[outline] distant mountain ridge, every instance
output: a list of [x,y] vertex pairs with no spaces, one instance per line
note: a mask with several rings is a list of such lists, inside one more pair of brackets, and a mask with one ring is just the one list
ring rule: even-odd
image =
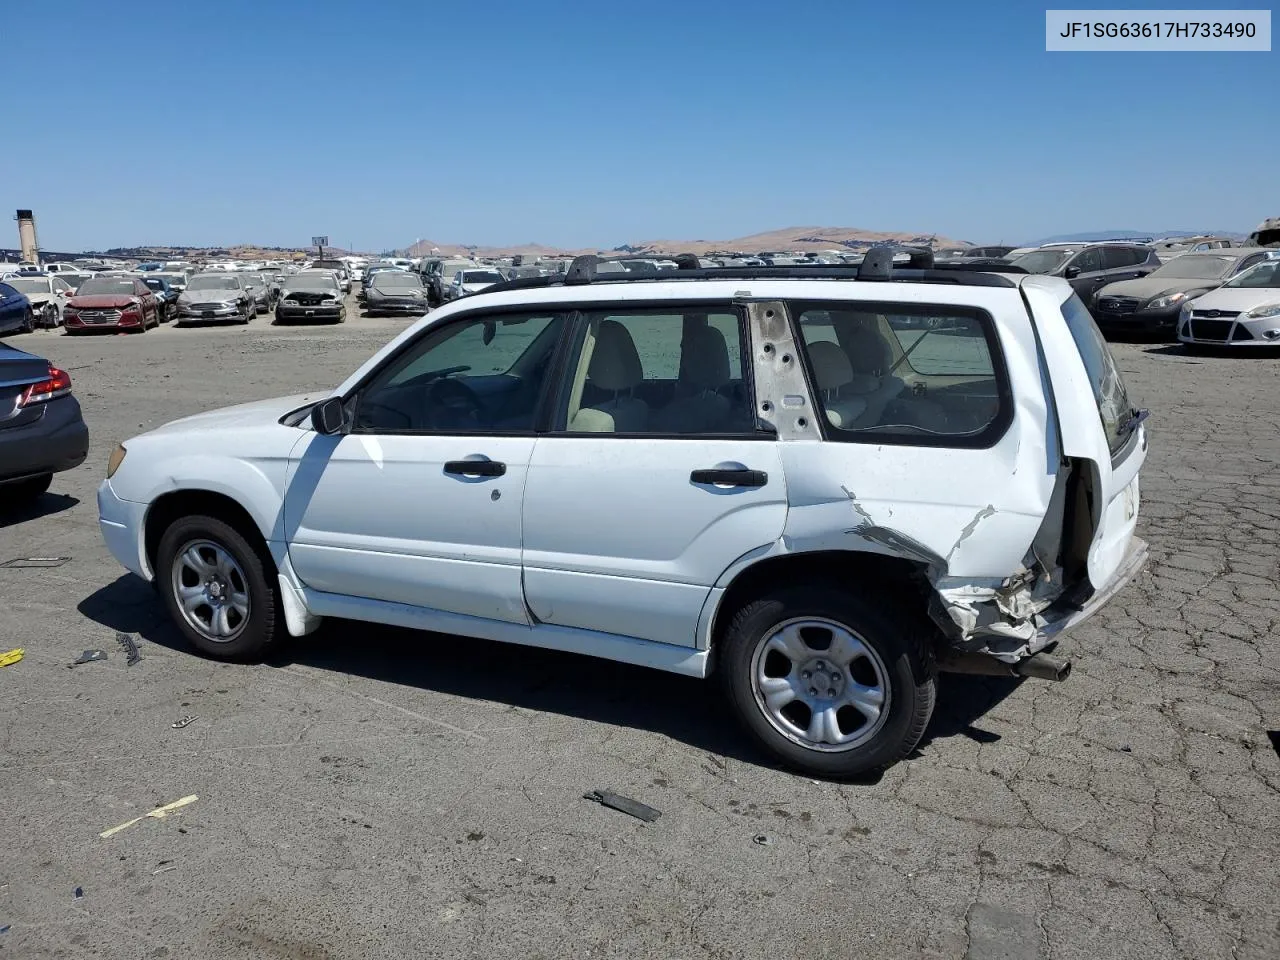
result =
[[863,250],[880,243],[933,244],[935,248],[971,246],[971,241],[957,240],[925,232],[879,231],[850,227],[797,226],[725,240],[669,240],[663,239],[625,242],[609,248],[564,249],[533,243],[510,246],[491,246],[435,242],[423,239],[399,252],[410,257],[468,255],[480,257],[523,256],[558,256],[588,254],[605,254],[668,255],[685,252],[700,255],[721,251],[730,251],[754,254],[775,251]]

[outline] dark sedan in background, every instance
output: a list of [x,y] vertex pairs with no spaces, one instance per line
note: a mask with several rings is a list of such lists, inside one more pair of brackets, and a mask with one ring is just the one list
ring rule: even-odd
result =
[[73,395],[70,376],[44,359],[0,342],[0,510],[36,498],[48,489],[54,473],[74,469],[85,460],[88,449],[88,433],[78,402]]
[[399,270],[388,270],[375,273],[370,283],[364,290],[365,311],[370,316],[381,313],[396,313],[420,316],[426,313],[428,309],[426,290],[417,274]]
[[13,332],[30,332],[34,327],[34,316],[31,303],[27,296],[8,283],[0,283],[0,333]]
[[1174,332],[1184,303],[1219,287],[1230,278],[1269,258],[1268,250],[1249,247],[1229,247],[1202,253],[1190,253],[1179,256],[1142,278],[1108,284],[1099,291],[1092,310],[1096,323],[1103,329],[1124,329]]

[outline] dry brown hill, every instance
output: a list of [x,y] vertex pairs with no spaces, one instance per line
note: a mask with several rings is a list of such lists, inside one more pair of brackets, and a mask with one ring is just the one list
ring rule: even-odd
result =
[[687,252],[705,254],[714,251],[735,251],[752,254],[773,251],[864,250],[873,244],[893,241],[920,244],[932,242],[936,248],[969,246],[970,242],[924,233],[867,230],[862,228],[798,226],[726,240],[651,240],[629,243],[610,250],[588,248],[569,250],[532,243],[505,247],[438,243],[428,240],[420,241],[407,249],[408,256],[465,255],[492,257],[520,255],[541,256],[626,252],[660,254]]

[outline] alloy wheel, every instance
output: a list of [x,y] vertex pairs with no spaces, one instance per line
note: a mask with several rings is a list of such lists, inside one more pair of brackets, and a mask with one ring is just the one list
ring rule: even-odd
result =
[[179,609],[186,623],[210,641],[217,643],[230,642],[240,635],[249,621],[251,598],[248,580],[241,566],[224,546],[209,540],[193,540],[184,544],[174,557],[171,573],[171,587]]
[[820,617],[785,620],[758,642],[751,661],[751,686],[757,705],[766,719],[782,735],[805,748],[823,752],[840,752],[854,749],[870,741],[883,726],[889,714],[890,694],[889,672],[878,652],[854,631],[836,621]]

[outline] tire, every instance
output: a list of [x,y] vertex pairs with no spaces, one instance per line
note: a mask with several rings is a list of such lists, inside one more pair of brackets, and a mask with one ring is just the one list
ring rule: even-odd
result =
[[[936,669],[931,647],[932,629],[926,620],[894,604],[873,601],[830,586],[817,585],[782,589],[742,606],[733,616],[723,636],[718,671],[728,699],[741,722],[758,743],[786,765],[805,774],[840,779],[869,774],[903,760],[918,744],[932,715],[936,694]],[[768,707],[763,685],[776,694],[776,710]],[[847,698],[861,690],[861,708]],[[797,656],[783,654],[783,646]]]
[[59,325],[59,315],[57,307],[52,304],[48,304],[43,312],[41,325],[46,328],[51,329],[56,329]]
[[25,479],[9,484],[0,485],[0,500],[9,505],[24,505],[36,499],[45,493],[50,487],[53,476],[51,473]]
[[34,311],[29,307],[25,310],[22,323],[18,332],[23,333],[30,333],[34,331],[35,327],[35,322]]
[[[157,551],[156,578],[165,606],[181,632],[198,652],[218,660],[251,660],[259,658],[276,636],[279,606],[274,573],[263,553],[235,528],[215,517],[196,515],[176,519],[162,535]],[[198,592],[190,594],[191,614],[184,612],[178,591],[182,586]],[[202,584],[201,577],[206,575],[211,579]],[[192,562],[193,557],[202,561],[199,565]]]

